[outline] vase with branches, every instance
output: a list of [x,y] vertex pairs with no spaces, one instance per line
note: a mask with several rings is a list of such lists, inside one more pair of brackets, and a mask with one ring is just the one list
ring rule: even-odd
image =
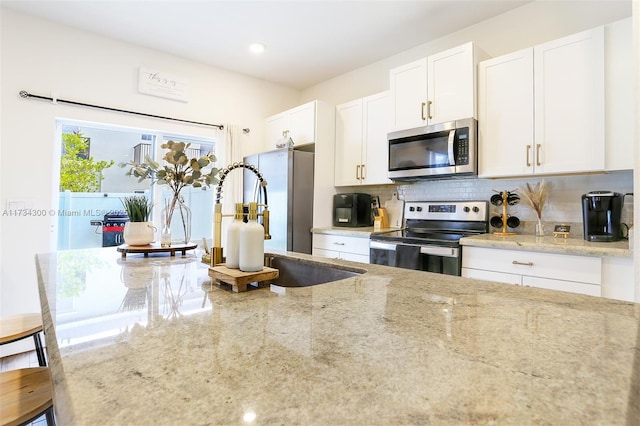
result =
[[543,180],[532,187],[530,183],[526,183],[525,188],[518,188],[517,192],[521,195],[521,199],[536,213],[537,219],[535,231],[535,236],[544,236],[544,228],[542,220],[542,212],[546,204],[550,187],[550,184]]
[[217,177],[219,170],[213,165],[217,160],[214,154],[210,153],[199,157],[189,158],[186,152],[191,143],[178,142],[170,140],[160,146],[166,151],[161,164],[155,161],[148,154],[143,163],[137,163],[133,161],[118,164],[122,167],[130,167],[126,174],[138,178],[139,183],[147,178],[160,185],[167,185],[172,193],[171,198],[164,203],[162,226],[172,227],[177,222],[179,238],[176,242],[183,243],[188,243],[190,239],[190,210],[184,202],[181,192],[185,187],[190,186],[196,188],[218,183]]

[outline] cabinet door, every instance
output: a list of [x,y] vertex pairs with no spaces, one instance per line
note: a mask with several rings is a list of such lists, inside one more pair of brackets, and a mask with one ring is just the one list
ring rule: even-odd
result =
[[289,127],[290,135],[293,140],[294,144],[298,146],[315,142],[316,118],[316,105],[315,101],[313,101],[289,110]]
[[391,184],[392,182],[388,177],[388,147],[387,134],[391,128],[391,99],[389,91],[367,97],[362,100],[363,118],[363,141],[362,156],[364,160],[363,178],[362,182],[369,185],[380,184]]
[[283,137],[283,131],[288,130],[288,116],[286,112],[283,112],[267,118],[265,121],[265,136],[266,140],[265,143],[266,145],[265,150],[271,150],[276,149],[276,145],[279,140]]
[[533,173],[532,150],[534,139],[533,49],[529,48],[479,63],[478,80],[478,110],[479,144],[478,164],[480,177],[499,177],[523,175]]
[[592,284],[599,287],[602,281],[602,263],[600,258],[596,257],[551,253],[463,246],[462,267],[490,271],[533,277],[538,277],[561,280]]
[[634,156],[629,154],[634,150],[633,136],[634,132],[634,101],[633,76],[635,71],[633,64],[633,43],[631,18],[627,18],[605,26],[605,79],[606,113],[605,120],[606,170],[632,170],[634,166]]
[[312,251],[313,256],[326,257],[324,258],[339,259],[341,254],[337,251],[329,250],[321,248],[318,248],[314,247]]
[[602,263],[603,274],[602,291],[602,296],[609,298],[623,300],[633,302],[640,302],[640,294],[638,294],[637,300],[634,296],[634,270],[632,258],[622,258],[604,257]]
[[361,153],[362,147],[362,135],[363,107],[362,98],[354,101],[343,104],[336,107],[336,127],[335,150],[335,186],[359,185],[361,183],[363,162]]
[[603,170],[605,154],[604,147],[604,36],[603,26],[592,30],[580,33],[534,47],[535,144],[535,173],[559,173]]
[[337,251],[341,253],[350,253],[365,256],[369,256],[369,240],[368,235],[365,237],[355,237],[332,234],[321,234],[315,233],[313,236],[313,243],[314,249],[317,248],[333,251]]
[[370,264],[369,263],[370,260],[369,255],[365,255],[350,253],[340,253],[340,259],[355,262]]
[[391,70],[390,73],[390,87],[392,99],[392,107],[393,127],[395,130],[406,129],[420,126],[427,123],[426,117],[427,85],[427,59],[424,58]]
[[475,117],[475,87],[474,80],[475,72],[474,67],[473,44],[470,42],[463,45],[438,53],[427,58],[428,64],[427,70],[428,84],[427,90],[428,98],[426,112],[429,124],[435,124],[464,118]]
[[513,274],[491,271],[468,268],[463,267],[461,272],[461,276],[474,279],[493,282],[506,283],[504,284],[521,285],[522,283],[522,279],[521,275]]
[[283,136],[283,132],[288,132],[289,136],[293,139],[294,144],[298,146],[315,142],[316,122],[316,100],[269,117],[265,121],[265,131],[267,150],[275,149],[275,145]]
[[527,286],[574,293],[601,297],[601,286],[597,285],[579,282],[536,277],[524,276],[522,278],[523,285]]

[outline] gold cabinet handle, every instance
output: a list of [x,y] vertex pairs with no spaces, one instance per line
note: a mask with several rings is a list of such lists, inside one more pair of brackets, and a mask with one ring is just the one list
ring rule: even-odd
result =
[[424,112],[424,107],[427,105],[425,104],[427,103],[423,102],[421,104],[421,117],[422,121],[425,121],[426,119]]
[[536,165],[539,166],[541,165],[540,158],[540,152],[541,144],[536,144]]
[[363,163],[361,166],[361,179],[364,180],[365,180],[366,176],[365,175],[365,166]]
[[355,175],[356,180],[360,180],[360,165],[356,165],[356,177]]
[[530,145],[526,145],[526,166],[529,167],[531,166],[530,155],[531,150],[532,146]]
[[427,104],[427,116],[429,119],[433,119],[431,111],[432,101],[428,101]]
[[533,262],[521,262],[515,260],[511,262],[513,263],[512,264],[516,265],[529,266],[533,266]]

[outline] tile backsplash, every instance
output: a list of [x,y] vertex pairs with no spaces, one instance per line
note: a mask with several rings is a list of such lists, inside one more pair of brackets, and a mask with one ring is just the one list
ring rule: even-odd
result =
[[[544,179],[550,184],[549,197],[542,216],[547,232],[551,234],[554,224],[568,224],[572,226],[571,236],[582,236],[582,218],[581,195],[591,191],[604,190],[625,193],[633,193],[633,171],[623,171],[610,173],[555,177],[539,177],[508,179],[482,179],[478,178],[446,179],[416,182],[407,184],[343,188],[338,192],[364,192],[379,196],[382,204],[391,198],[393,193],[397,192],[400,199],[414,201],[489,200],[492,195],[503,190],[511,191],[524,186],[528,183],[532,186]],[[517,216],[521,221],[521,226],[515,230],[519,233],[530,233],[536,218],[535,212],[522,202],[509,208],[509,214]],[[631,225],[633,221],[633,196],[626,196],[622,216],[622,222]]]

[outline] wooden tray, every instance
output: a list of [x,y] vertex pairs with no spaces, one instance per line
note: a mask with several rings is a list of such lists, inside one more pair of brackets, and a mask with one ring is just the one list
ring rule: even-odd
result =
[[185,255],[187,250],[195,249],[198,245],[194,243],[186,244],[173,244],[169,247],[162,247],[158,244],[152,244],[148,245],[136,246],[124,244],[117,247],[117,251],[121,253],[123,259],[126,258],[127,253],[143,253],[145,258],[151,253],[170,253],[171,256],[175,256],[175,252],[177,251],[181,252],[183,256]]
[[216,281],[226,283],[231,285],[234,292],[243,292],[247,291],[247,284],[257,281],[259,286],[263,286],[279,276],[279,271],[276,269],[264,266],[262,271],[254,272],[244,272],[237,269],[231,269],[222,264],[213,267],[209,267],[209,276]]

